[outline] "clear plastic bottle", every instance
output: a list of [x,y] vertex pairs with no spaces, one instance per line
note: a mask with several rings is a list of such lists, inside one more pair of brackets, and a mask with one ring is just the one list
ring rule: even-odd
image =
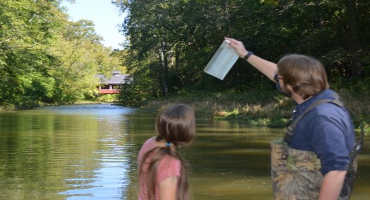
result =
[[238,59],[239,57],[237,53],[229,46],[227,41],[225,39],[223,42],[217,50],[215,54],[214,54],[204,70],[204,72],[213,76],[221,80],[225,79],[224,78]]

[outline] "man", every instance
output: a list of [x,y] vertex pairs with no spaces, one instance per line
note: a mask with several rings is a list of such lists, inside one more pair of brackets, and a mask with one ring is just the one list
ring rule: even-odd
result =
[[[231,47],[237,52],[240,57],[244,59],[275,83],[280,91],[294,100],[297,104],[292,119],[292,123],[288,128],[288,132],[283,143],[288,145],[284,152],[300,155],[296,157],[305,157],[301,162],[307,161],[307,155],[312,154],[319,159],[321,166],[318,180],[314,178],[306,178],[312,175],[305,176],[307,169],[302,169],[298,166],[291,168],[284,166],[285,170],[280,170],[282,172],[290,171],[289,180],[285,176],[279,176],[279,170],[272,170],[272,177],[280,180],[282,184],[274,184],[274,192],[280,194],[275,194],[275,199],[314,199],[327,200],[348,199],[350,195],[350,191],[341,191],[348,169],[352,169],[351,156],[355,144],[354,129],[349,115],[338,99],[337,95],[334,91],[330,90],[325,70],[321,63],[314,58],[302,55],[289,55],[285,56],[276,64],[261,58],[246,50],[242,42],[231,38],[225,38]],[[294,182],[298,183],[302,176],[308,186],[313,180],[317,186],[317,190],[311,186],[304,191],[292,188],[284,188],[284,182]],[[297,173],[292,169],[298,169]],[[279,193],[279,190],[287,190]],[[314,193],[308,194],[311,190]],[[288,161],[283,165],[287,165]]]

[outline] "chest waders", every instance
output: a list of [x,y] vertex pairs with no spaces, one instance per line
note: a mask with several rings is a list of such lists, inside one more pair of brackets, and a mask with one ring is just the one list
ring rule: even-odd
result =
[[[312,104],[287,127],[287,132],[284,139],[282,139],[271,142],[271,173],[274,197],[275,200],[317,200],[319,197],[320,189],[323,178],[323,176],[320,171],[321,165],[320,161],[314,152],[295,149],[288,146],[287,144],[294,133],[293,131],[300,120],[310,111],[317,106],[324,103],[332,103],[338,106],[343,107],[342,103],[336,99],[333,100],[326,99],[317,101]],[[350,197],[354,180],[357,169],[357,165],[356,154],[360,147],[357,144],[350,154],[350,162],[340,196],[338,200],[348,200]]]

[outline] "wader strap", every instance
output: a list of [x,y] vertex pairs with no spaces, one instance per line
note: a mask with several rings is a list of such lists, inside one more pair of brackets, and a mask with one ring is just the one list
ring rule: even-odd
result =
[[340,197],[348,197],[349,200],[349,198],[353,189],[354,182],[356,177],[357,169],[358,166],[357,165],[356,159],[357,155],[362,149],[364,141],[364,134],[365,136],[364,130],[364,126],[361,126],[361,133],[360,138],[356,143],[353,149],[350,153],[350,163],[348,167],[344,182],[342,188],[340,195]]
[[307,109],[306,108],[302,114],[301,114],[294,120],[288,125],[286,134],[285,135],[284,140],[288,143],[290,142],[291,138],[294,134],[294,130],[296,127],[298,123],[306,114],[312,110],[317,106],[324,103],[331,103],[336,105],[340,107],[343,107],[343,103],[340,101],[338,96],[335,96],[335,99],[324,99],[316,101],[310,105]]
[[[353,189],[353,184],[355,180],[357,171],[357,163],[356,158],[358,153],[363,145],[363,141],[364,129],[362,129],[361,136],[362,136],[359,142],[355,142],[355,144],[351,151],[349,156],[350,160],[346,175],[340,195],[339,199],[342,200],[346,200],[350,199],[351,193]],[[313,103],[301,114],[293,121],[288,125],[287,129],[287,133],[285,134],[284,141],[288,143],[289,143],[291,139],[294,134],[294,130],[296,127],[298,123],[306,114],[312,110],[317,106],[324,103],[331,103],[336,105],[340,107],[343,107],[343,103],[340,101],[338,96],[335,96],[335,99],[329,100],[331,99],[325,99],[319,100]]]

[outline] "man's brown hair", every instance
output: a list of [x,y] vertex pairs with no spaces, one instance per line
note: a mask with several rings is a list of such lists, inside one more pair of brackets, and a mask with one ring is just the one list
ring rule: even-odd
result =
[[299,95],[304,99],[306,99],[311,96],[313,96],[324,90],[329,88],[329,84],[327,80],[327,75],[325,69],[320,61],[314,58],[308,56],[296,54],[290,54],[292,55],[287,55],[280,59],[277,64],[278,70],[278,75],[282,76],[285,87],[288,83],[292,87],[293,91]]

